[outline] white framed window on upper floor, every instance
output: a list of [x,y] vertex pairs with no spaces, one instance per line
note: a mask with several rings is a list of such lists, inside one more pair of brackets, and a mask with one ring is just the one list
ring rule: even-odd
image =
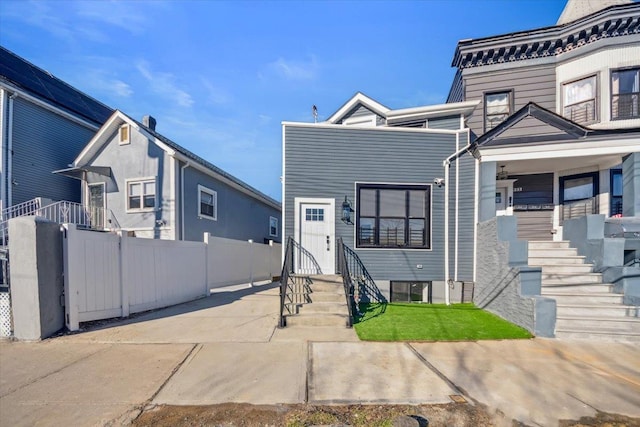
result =
[[120,126],[118,133],[118,140],[120,145],[123,145],[130,144],[131,140],[130,131],[130,125],[128,124],[124,124]]
[[212,220],[217,221],[217,192],[201,185],[198,185],[198,217]]
[[270,237],[278,237],[278,218],[270,216],[269,221],[269,233]]
[[126,199],[127,212],[143,212],[154,211],[157,205],[156,190],[156,182],[155,178],[142,178],[138,179],[131,179],[126,181],[127,201]]
[[633,119],[640,118],[640,67],[636,67],[611,71],[611,119],[616,120]]
[[484,98],[484,131],[486,132],[494,128],[508,118],[513,112],[513,91],[507,91],[495,92],[489,93],[485,93]]
[[578,80],[562,84],[563,116],[568,119],[576,123],[583,125],[594,123],[598,121],[598,98],[597,94],[598,80],[596,75],[592,75]]

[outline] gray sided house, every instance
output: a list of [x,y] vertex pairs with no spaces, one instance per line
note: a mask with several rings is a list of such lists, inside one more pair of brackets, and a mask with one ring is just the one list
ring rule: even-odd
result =
[[111,115],[113,110],[11,52],[0,45],[0,199],[3,210],[39,197],[55,200],[81,201],[80,185],[61,176],[52,175],[52,171],[66,167],[80,152],[106,119]]
[[[474,192],[475,161],[471,158],[460,158],[451,162],[448,178],[442,163],[449,155],[469,145],[469,133],[463,122],[478,102],[391,110],[362,94],[358,93],[324,123],[303,123],[283,122],[284,181],[283,186],[284,216],[284,237],[291,237],[313,256],[324,274],[336,273],[336,243],[341,239],[348,248],[354,250],[382,293],[390,300],[438,300],[444,294],[445,260],[448,259],[452,278],[461,282],[474,280],[473,243],[475,217]],[[457,194],[458,202],[447,205],[446,194]]]
[[57,172],[82,181],[82,200],[91,212],[111,211],[122,229],[133,232],[138,237],[180,240],[202,241],[205,231],[217,237],[266,243],[270,240],[281,242],[280,227],[281,208],[278,202],[199,157],[155,131],[155,119],[146,115],[142,124],[119,111],[115,111],[89,142],[70,167]]
[[[471,147],[459,156],[474,158],[479,166],[477,189],[478,229],[476,239],[478,265],[475,302],[533,330],[532,321],[551,317],[546,334],[582,338],[589,335],[618,336],[640,340],[640,324],[635,308],[618,304],[637,300],[640,295],[639,265],[640,241],[633,234],[640,217],[640,3],[626,0],[599,2],[569,0],[561,17],[555,26],[509,34],[459,41],[452,64],[457,70],[447,102],[477,101],[478,105],[467,121],[471,134]],[[508,283],[518,283],[520,296],[535,295],[535,315],[524,321],[526,300],[517,304],[505,296]]]

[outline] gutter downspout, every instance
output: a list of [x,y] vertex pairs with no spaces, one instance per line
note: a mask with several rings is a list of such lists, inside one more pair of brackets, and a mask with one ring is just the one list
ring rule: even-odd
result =
[[[445,213],[444,221],[445,225],[444,243],[445,253],[445,305],[450,305],[450,286],[453,282],[450,276],[449,257],[449,175],[451,160],[459,156],[470,148],[470,142],[466,146],[451,155],[443,161],[443,165],[445,178],[445,201],[444,205]],[[459,133],[457,133],[455,138],[458,138]]]
[[6,180],[7,189],[6,196],[7,196],[6,205],[2,208],[7,208],[12,206],[12,192],[13,180],[12,176],[13,150],[13,119],[14,99],[19,95],[15,92],[9,96],[7,138],[7,154],[6,159],[7,163]]
[[180,196],[181,202],[181,212],[180,217],[181,229],[181,233],[180,240],[185,240],[185,222],[184,218],[185,208],[185,195],[184,172],[186,168],[190,166],[190,162],[186,162],[180,169],[180,173],[181,197]]

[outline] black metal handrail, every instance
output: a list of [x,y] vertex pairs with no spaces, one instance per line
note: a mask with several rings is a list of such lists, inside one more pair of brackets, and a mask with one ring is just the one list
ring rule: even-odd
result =
[[342,238],[339,238],[337,243],[338,265],[338,269],[342,277],[343,281],[345,296],[348,309],[349,318],[348,320],[347,327],[353,327],[353,312],[354,308],[359,314],[359,308],[356,302],[354,292],[355,287],[351,276],[345,254],[345,246],[343,243]]
[[317,275],[322,274],[321,267],[313,255],[313,254],[303,247],[296,241],[290,237],[292,244],[292,253],[298,256],[293,256],[292,263],[296,265],[294,271],[300,274],[306,274]]
[[284,327],[286,326],[284,314],[285,307],[286,293],[289,280],[290,277],[293,273],[293,240],[290,236],[287,240],[283,264],[283,268],[281,273],[280,282],[280,306],[279,327]]

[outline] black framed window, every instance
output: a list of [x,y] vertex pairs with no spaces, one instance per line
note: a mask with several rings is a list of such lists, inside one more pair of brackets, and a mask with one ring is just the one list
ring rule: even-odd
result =
[[567,203],[590,199],[594,197],[598,194],[598,172],[593,172],[591,173],[587,173],[562,177],[560,179],[560,193],[561,203]]
[[512,91],[503,91],[505,92],[488,93],[484,95],[485,123],[485,132],[489,131],[507,119],[513,112],[513,102]]
[[391,302],[407,303],[410,302],[423,302],[432,303],[432,282],[430,281],[413,282],[405,281],[390,281],[390,298]]
[[357,184],[357,214],[356,218],[357,242],[357,247],[426,249],[430,248],[430,195],[431,187],[427,185],[396,185],[374,184]]
[[617,70],[611,72],[611,110],[612,120],[640,118],[640,68]]
[[618,169],[612,169],[610,172],[610,216],[618,215],[622,214],[623,210],[623,179],[622,170]]

